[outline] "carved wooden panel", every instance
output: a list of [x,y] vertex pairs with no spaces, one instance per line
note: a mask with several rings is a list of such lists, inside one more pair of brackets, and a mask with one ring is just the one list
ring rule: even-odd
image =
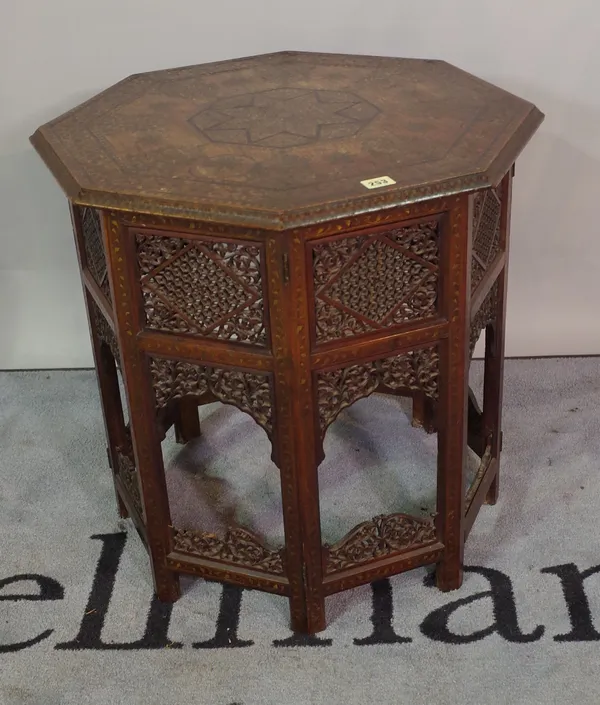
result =
[[240,565],[251,569],[273,574],[284,575],[283,560],[283,549],[275,550],[268,549],[263,545],[258,537],[248,530],[240,527],[228,529],[224,537],[220,538],[216,534],[197,530],[187,530],[173,529],[173,550],[202,558]]
[[98,306],[90,296],[89,301],[89,308],[92,325],[100,341],[106,344],[109,348],[117,365],[120,366],[120,354],[117,339],[115,333]]
[[122,484],[130,497],[134,507],[142,519],[143,517],[143,512],[138,475],[135,463],[133,450],[129,428],[126,432],[127,441],[117,449],[118,466],[116,472]]
[[138,261],[147,327],[158,330],[216,338],[263,346],[268,345],[263,294],[263,249],[261,245],[247,242],[217,242],[207,239],[189,239],[152,234],[137,234],[136,239]]
[[316,339],[318,343],[345,338],[411,321],[423,320],[436,315],[438,298],[440,220],[435,218],[416,224],[394,227],[373,234],[321,241],[312,247],[312,259],[315,302]]
[[342,540],[331,546],[325,546],[325,569],[327,573],[353,568],[375,559],[402,552],[437,541],[433,520],[414,517],[404,514],[378,516],[369,521],[360,524],[348,533]]
[[208,393],[225,403],[231,404],[250,415],[271,436],[273,429],[273,388],[271,375],[237,370],[212,367],[179,361],[175,361],[151,357],[150,366],[157,407],[161,409],[174,400],[188,395],[200,397]]
[[109,301],[111,300],[110,287],[108,277],[107,262],[103,242],[101,221],[99,213],[96,209],[88,207],[80,207],[81,226],[81,230],[85,254],[86,265],[92,276]]
[[471,282],[472,291],[475,290],[488,268],[500,251],[500,225],[502,202],[501,198],[502,194],[501,186],[477,192],[473,197],[473,236]]
[[495,322],[497,313],[497,303],[498,289],[497,282],[495,282],[472,320],[470,330],[470,357],[472,358],[476,344],[483,330],[489,325]]
[[369,395],[379,387],[383,387],[393,391],[404,389],[421,391],[430,398],[437,399],[438,391],[439,357],[437,345],[408,352],[396,356],[354,365],[335,370],[316,373],[319,421],[322,436],[341,411],[359,399]]

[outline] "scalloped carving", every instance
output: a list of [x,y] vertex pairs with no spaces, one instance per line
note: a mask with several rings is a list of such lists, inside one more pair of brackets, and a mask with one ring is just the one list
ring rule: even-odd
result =
[[277,550],[267,549],[256,535],[247,529],[238,527],[228,529],[224,537],[220,538],[216,534],[202,531],[173,529],[173,550],[203,558],[221,561],[242,566],[267,573],[279,575],[284,575],[283,560],[283,549]]
[[341,411],[359,399],[368,396],[381,386],[393,391],[408,389],[422,392],[431,399],[437,399],[438,393],[439,355],[437,345],[408,352],[395,356],[361,364],[353,365],[336,370],[316,373],[319,419],[322,436]]
[[487,326],[493,324],[496,320],[498,289],[497,281],[495,282],[473,318],[470,328],[470,346],[469,350],[471,359],[473,356],[475,347],[482,332]]
[[371,520],[359,524],[341,540],[332,546],[325,545],[325,564],[326,574],[360,566],[370,561],[433,543],[437,540],[435,526],[432,519],[423,519],[404,514],[378,515]]
[[90,318],[92,319],[92,325],[98,338],[109,347],[117,366],[120,366],[120,351],[116,336],[112,328],[96,303],[89,297],[89,303]]
[[188,395],[200,397],[209,392],[222,402],[231,404],[250,415],[267,433],[270,438],[273,430],[273,396],[271,375],[198,365],[181,361],[175,361],[158,358],[151,358],[150,367],[157,407],[161,409],[168,405],[171,401]]

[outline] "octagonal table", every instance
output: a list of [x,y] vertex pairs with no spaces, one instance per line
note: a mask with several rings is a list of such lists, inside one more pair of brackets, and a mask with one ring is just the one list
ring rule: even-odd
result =
[[[31,140],[65,191],[70,202],[116,492],[121,515],[131,517],[150,554],[157,595],[164,601],[178,598],[181,571],[288,596],[294,630],[314,632],[325,628],[325,596],[421,565],[436,563],[437,586],[446,591],[461,585],[464,541],[483,502],[497,498],[510,205],[514,161],[544,117],[533,105],[442,61],[285,52],[131,76],[39,129]],[[437,511],[434,516],[412,516],[402,512],[368,518],[334,545],[321,545],[318,475],[326,430],[343,409],[374,392],[413,396],[414,423],[438,433]],[[267,434],[280,473],[285,546],[271,547],[252,531],[233,522],[222,534],[172,524],[160,443],[171,426],[182,443],[200,435],[197,405],[218,400],[249,414]],[[481,412],[468,386],[468,367],[474,344],[486,329],[484,400]],[[467,444],[480,456],[474,482],[464,489]],[[122,371],[130,422],[125,422],[117,370]]]

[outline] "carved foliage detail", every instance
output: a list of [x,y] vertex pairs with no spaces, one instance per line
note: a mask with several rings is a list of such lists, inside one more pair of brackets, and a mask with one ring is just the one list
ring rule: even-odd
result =
[[271,436],[273,425],[273,406],[271,375],[236,370],[216,368],[179,361],[151,358],[150,366],[157,407],[162,409],[172,400],[189,395],[200,397],[208,393],[225,403],[229,403],[252,416],[257,423]]
[[476,344],[482,332],[487,326],[492,324],[496,321],[497,311],[498,284],[495,282],[472,320],[470,330],[470,358],[472,358]]
[[107,262],[104,248],[100,215],[96,209],[88,207],[82,207],[80,211],[81,215],[81,228],[85,254],[86,265],[94,279],[109,301],[111,300],[110,287],[108,279]]
[[263,255],[261,245],[244,242],[216,242],[206,239],[187,239],[154,235],[138,234],[136,238],[138,259],[147,327],[177,333],[185,333],[266,346],[266,340],[261,259]]
[[134,506],[140,517],[143,517],[143,513],[141,497],[137,470],[135,464],[133,449],[129,430],[127,430],[127,441],[121,446],[117,447],[117,453],[118,463],[117,474],[130,497]]
[[471,286],[474,291],[500,250],[500,226],[502,203],[501,197],[502,193],[501,187],[479,191],[473,197],[473,236],[471,280]]
[[228,529],[224,537],[220,538],[212,533],[194,530],[173,529],[173,546],[174,550],[208,559],[222,561],[273,574],[284,575],[282,550],[268,550],[253,533],[240,527]]
[[117,365],[120,365],[120,354],[117,339],[115,333],[98,306],[90,297],[89,306],[90,316],[94,330],[100,341],[106,344],[109,348]]
[[357,526],[340,541],[332,546],[325,546],[325,562],[326,572],[330,573],[359,566],[372,560],[420,546],[436,542],[436,531],[433,521],[402,514],[378,516]]
[[315,291],[316,337],[318,342],[324,342],[400,324],[408,321],[425,319],[434,316],[437,310],[439,265],[439,236],[440,224],[438,218],[417,224],[395,227],[380,233],[330,240],[313,246],[313,275]]
[[436,345],[387,358],[350,366],[331,371],[318,372],[316,376],[320,429],[323,437],[327,428],[342,410],[361,398],[368,396],[381,386],[393,391],[408,389],[422,392],[430,398],[437,399],[438,393],[439,356]]

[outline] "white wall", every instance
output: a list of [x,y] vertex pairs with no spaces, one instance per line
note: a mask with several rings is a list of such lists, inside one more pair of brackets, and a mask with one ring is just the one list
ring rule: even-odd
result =
[[286,49],[318,50],[446,59],[536,103],[548,117],[519,162],[515,187],[507,340],[508,355],[600,354],[600,234],[597,211],[600,200],[600,6],[597,0],[379,0],[222,0],[213,3],[206,0],[104,0],[95,3],[75,0],[0,0],[0,368],[70,367],[91,365],[91,355],[66,203],[54,181],[27,141],[33,129],[131,73]]

